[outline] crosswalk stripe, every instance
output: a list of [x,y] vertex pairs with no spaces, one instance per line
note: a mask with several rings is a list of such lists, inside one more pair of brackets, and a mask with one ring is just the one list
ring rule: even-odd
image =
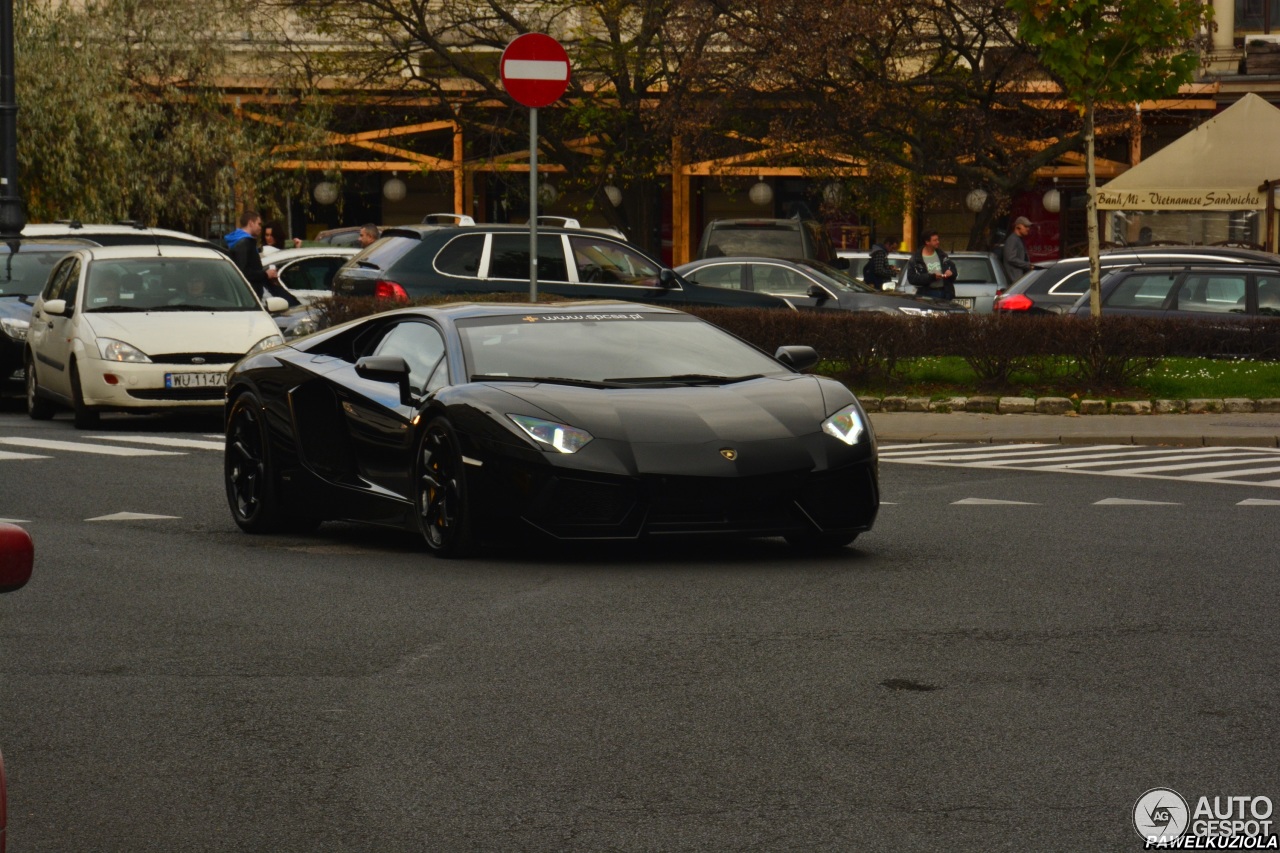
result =
[[121,447],[32,438],[0,438],[0,443],[17,446],[51,450],[57,450],[115,456],[144,456],[185,455],[179,452],[138,448]]
[[96,435],[90,437],[96,440],[106,440],[171,447],[211,450],[224,450],[225,441],[212,441],[195,439],[173,438],[154,436],[122,435]]
[[0,450],[0,460],[35,459],[45,459],[50,457],[42,455],[22,453],[21,452],[5,451]]

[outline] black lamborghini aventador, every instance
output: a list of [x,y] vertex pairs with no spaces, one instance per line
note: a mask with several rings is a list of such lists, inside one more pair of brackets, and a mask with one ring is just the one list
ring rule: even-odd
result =
[[462,556],[483,539],[522,529],[561,539],[631,539],[679,534],[782,536],[802,547],[843,547],[872,526],[879,507],[876,449],[869,422],[851,391],[834,380],[798,372],[818,361],[812,347],[783,347],[772,357],[696,317],[671,309],[629,303],[595,302],[550,305],[470,304],[396,310],[351,322],[247,358],[232,368],[227,387],[225,477],[228,502],[237,524],[248,533],[310,529],[325,519],[357,520],[417,529],[438,556]]

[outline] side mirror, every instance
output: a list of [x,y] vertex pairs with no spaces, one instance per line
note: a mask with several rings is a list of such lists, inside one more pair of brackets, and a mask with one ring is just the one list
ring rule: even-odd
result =
[[663,269],[659,272],[658,281],[659,286],[665,289],[671,289],[677,286],[677,277],[673,270],[669,269]]
[[809,346],[782,346],[776,351],[774,358],[781,363],[798,371],[802,371],[812,367],[818,363],[819,357],[815,349]]
[[837,257],[830,263],[833,267],[840,270],[847,271],[851,268],[851,263],[849,258],[841,257]]
[[831,294],[827,292],[824,288],[817,284],[813,284],[808,287],[807,294],[808,296],[821,301],[831,298]]
[[45,302],[42,307],[45,314],[56,316],[64,316],[68,314],[67,310],[68,306],[66,301],[62,299],[56,299]]
[[285,311],[290,307],[288,301],[282,297],[273,296],[265,298],[265,306],[268,313],[275,314],[281,313]]
[[0,594],[17,590],[27,583],[32,573],[34,552],[32,539],[26,530],[13,524],[0,523]]
[[355,367],[357,375],[370,381],[391,383],[398,385],[400,393],[400,401],[404,406],[413,403],[410,391],[410,369],[405,359],[400,356],[366,356],[357,360]]

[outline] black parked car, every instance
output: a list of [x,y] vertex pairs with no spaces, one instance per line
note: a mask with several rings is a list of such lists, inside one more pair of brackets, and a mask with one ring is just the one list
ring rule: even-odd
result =
[[[1101,305],[1103,314],[1114,314],[1219,321],[1243,320],[1261,316],[1280,316],[1280,266],[1258,266],[1247,264],[1196,264],[1176,266],[1145,265],[1114,270],[1101,282]],[[1091,314],[1089,294],[1080,296],[1070,312],[1072,316],[1087,316]]]
[[764,293],[781,298],[800,309],[866,311],[908,315],[963,314],[967,309],[950,301],[877,290],[857,280],[840,270],[816,260],[788,260],[763,257],[730,257],[699,260],[675,268],[682,278],[698,285],[735,291]]
[[797,373],[818,360],[812,347],[782,347],[773,358],[710,324],[677,310],[613,301],[556,305],[471,304],[392,311],[356,320],[244,359],[231,370],[227,388],[225,490],[235,523],[252,533],[309,528],[328,518],[392,524],[420,532],[433,554],[460,557],[483,536],[516,529],[562,539],[627,539],[694,534],[781,536],[803,547],[842,547],[873,525],[879,504],[875,441],[867,417],[849,389],[833,379]]
[[[1006,314],[1066,314],[1081,296],[1089,291],[1089,261],[1087,257],[1072,257],[1041,265],[1017,281],[996,299],[995,310]],[[1207,246],[1148,246],[1108,250],[1100,254],[1100,261],[1104,276],[1111,269],[1144,264],[1218,263],[1280,266],[1280,255],[1255,250]]]
[[[333,289],[338,295],[371,296],[402,302],[421,296],[466,296],[483,293],[527,292],[529,287],[529,231],[525,225],[451,224],[402,225],[384,230],[380,239],[347,262],[335,275]],[[688,305],[789,308],[787,301],[764,294],[704,287],[687,281],[626,242],[586,228],[538,228],[538,291],[579,299],[619,299],[680,307]]]

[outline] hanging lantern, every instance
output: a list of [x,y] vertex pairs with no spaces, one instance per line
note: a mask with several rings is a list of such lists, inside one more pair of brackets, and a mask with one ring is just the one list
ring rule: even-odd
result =
[[552,183],[542,183],[538,189],[538,198],[539,204],[548,205],[554,204],[558,198],[558,189]]
[[765,206],[772,203],[774,196],[774,192],[771,186],[767,182],[760,180],[750,188],[748,195],[751,202],[759,206]]
[[407,194],[407,185],[393,173],[392,177],[384,183],[382,190],[383,195],[386,200],[393,202],[398,202],[403,200]]
[[336,185],[329,181],[323,181],[316,184],[313,190],[313,195],[317,203],[324,205],[330,205],[336,202],[338,195],[338,190]]
[[1045,192],[1042,199],[1042,203],[1044,210],[1050,213],[1058,213],[1061,208],[1061,197],[1060,193],[1055,187]]
[[835,181],[827,183],[824,187],[822,194],[825,203],[834,207],[839,207],[843,205],[845,198],[845,189],[844,185]]
[[972,212],[977,213],[981,211],[984,207],[988,198],[988,193],[980,187],[969,192],[965,200],[966,207]]
[[617,186],[611,184],[604,186],[603,191],[612,206],[617,207],[621,205],[623,201],[623,193]]

